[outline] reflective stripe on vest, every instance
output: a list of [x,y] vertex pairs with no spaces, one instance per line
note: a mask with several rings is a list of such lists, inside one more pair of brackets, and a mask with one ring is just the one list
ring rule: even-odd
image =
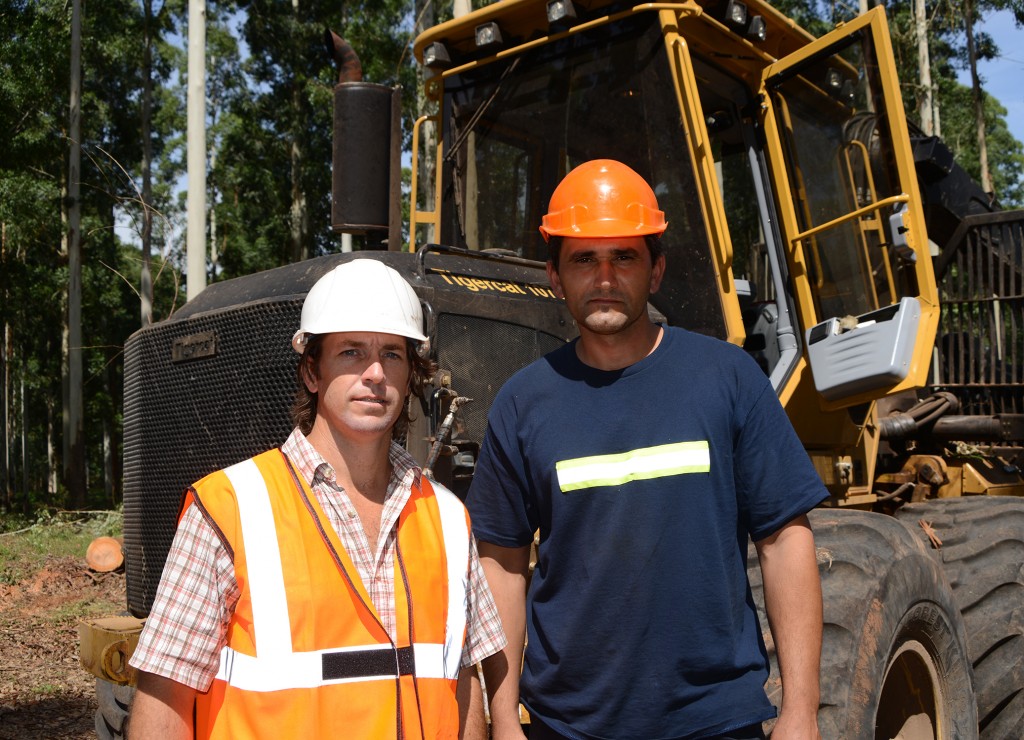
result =
[[246,548],[256,657],[226,647],[222,649],[217,679],[245,691],[263,692],[294,688],[311,688],[333,684],[393,679],[412,672],[416,677],[455,680],[459,674],[466,624],[466,606],[468,585],[469,539],[465,511],[460,501],[448,490],[422,479],[426,490],[433,488],[440,515],[448,574],[448,605],[444,644],[417,643],[412,646],[410,665],[403,666],[401,654],[390,645],[373,644],[304,652],[293,652],[282,562],[267,485],[255,462],[250,459],[224,470],[237,494],[237,502],[243,541],[260,545]]

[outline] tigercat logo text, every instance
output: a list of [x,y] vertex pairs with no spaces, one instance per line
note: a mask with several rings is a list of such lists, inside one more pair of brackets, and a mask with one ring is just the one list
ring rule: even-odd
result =
[[471,292],[495,292],[558,300],[550,288],[536,285],[467,277],[453,274],[444,270],[432,269],[431,272],[439,275],[450,285],[457,285]]
[[171,361],[175,363],[215,356],[217,352],[217,333],[212,331],[174,338],[172,345],[172,354]]

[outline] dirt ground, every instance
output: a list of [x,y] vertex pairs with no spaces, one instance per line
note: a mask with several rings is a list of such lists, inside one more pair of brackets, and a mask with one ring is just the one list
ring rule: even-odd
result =
[[95,738],[94,713],[96,708],[94,678],[79,667],[77,625],[84,616],[114,615],[124,610],[126,602],[124,572],[94,573],[88,570],[80,557],[48,558],[35,573],[17,583],[0,585],[0,739],[45,738]]

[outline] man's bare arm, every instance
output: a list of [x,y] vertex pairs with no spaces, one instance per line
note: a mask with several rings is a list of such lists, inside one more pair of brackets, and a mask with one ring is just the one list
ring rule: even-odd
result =
[[523,738],[519,717],[519,681],[525,640],[526,598],[526,587],[529,568],[530,547],[507,548],[480,541],[478,547],[482,565],[495,601],[507,640],[504,650],[484,660],[482,664],[488,696],[493,737],[497,740],[508,738]]
[[773,734],[773,740],[818,738],[817,715],[819,700],[819,677],[823,619],[821,588],[815,553],[813,537],[807,517],[802,515],[788,523],[773,535],[755,543],[763,576],[765,608],[776,649],[783,690],[783,704]]
[[460,672],[457,687],[457,696],[460,723],[459,736],[460,740],[487,740],[487,725],[485,717],[481,685],[476,665],[468,667],[463,667]]
[[145,672],[139,672],[137,689],[130,712],[127,736],[132,740],[148,740],[155,737],[164,740],[182,740],[194,738],[193,713],[196,693],[194,689],[168,678]]

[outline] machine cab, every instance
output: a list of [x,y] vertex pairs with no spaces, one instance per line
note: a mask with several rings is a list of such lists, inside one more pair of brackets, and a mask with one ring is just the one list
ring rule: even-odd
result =
[[[826,404],[848,405],[922,382],[938,311],[923,220],[912,204],[919,202],[884,14],[880,7],[817,41],[792,26],[768,5],[748,3],[740,20],[730,14],[735,3],[633,5],[594,2],[584,16],[554,23],[550,8],[561,3],[501,3],[435,29],[416,40],[417,54],[436,71],[427,88],[437,102],[439,127],[430,198],[416,194],[411,230],[414,245],[424,222],[431,226],[436,241],[473,250],[499,250],[534,259],[546,259],[545,245],[537,229],[555,185],[574,166],[593,158],[620,159],[651,182],[670,223],[663,240],[669,269],[651,308],[668,322],[746,346],[784,397],[809,361],[816,388]],[[433,210],[419,208],[418,201],[433,202]]]

